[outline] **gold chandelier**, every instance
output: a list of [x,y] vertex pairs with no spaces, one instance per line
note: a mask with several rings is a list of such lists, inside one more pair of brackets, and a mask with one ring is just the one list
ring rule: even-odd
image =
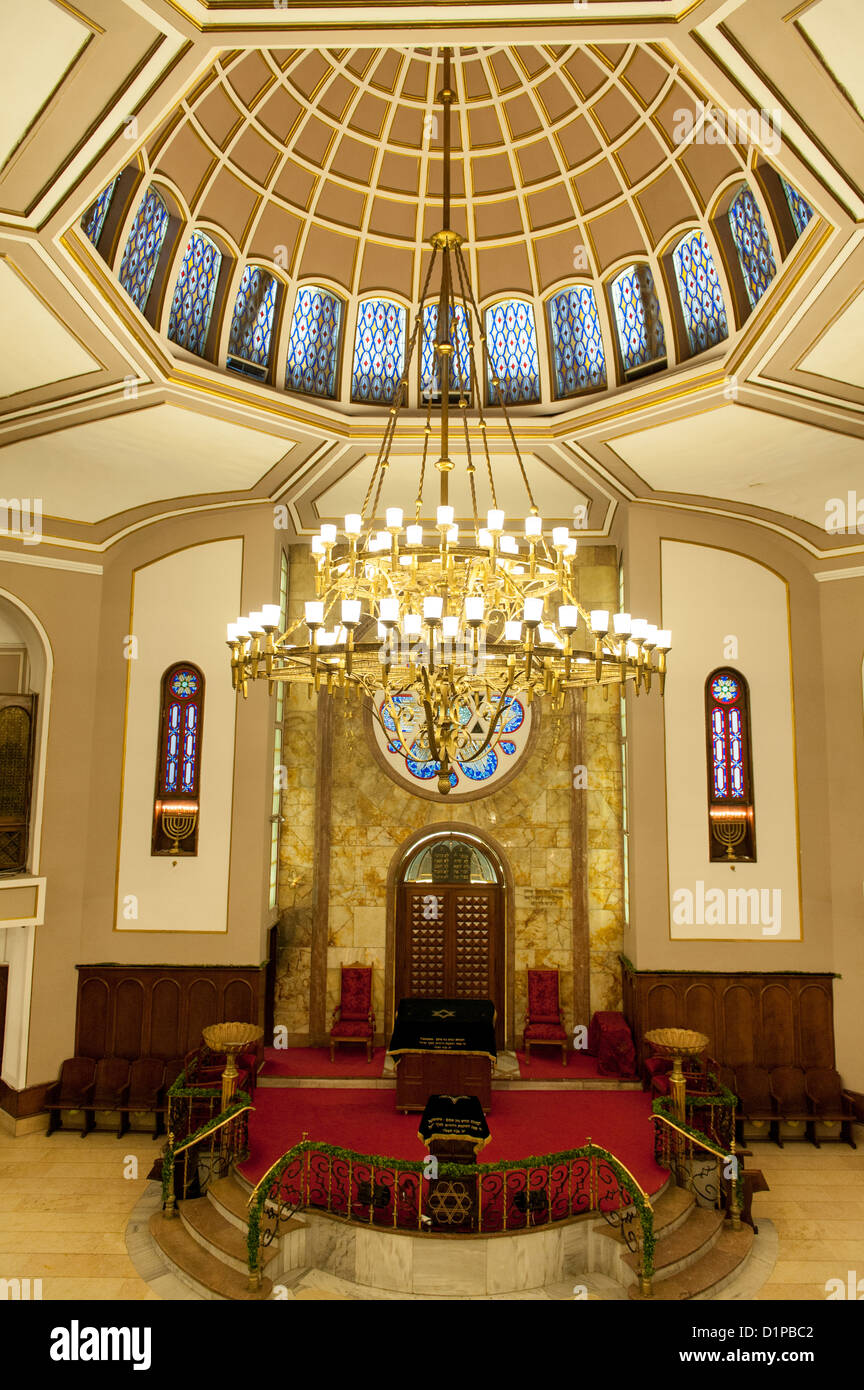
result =
[[[228,626],[233,686],[246,697],[249,680],[282,681],[368,699],[390,747],[418,761],[437,764],[439,792],[450,792],[452,767],[480,760],[505,726],[511,698],[547,698],[561,708],[567,690],[594,684],[650,690],[654,675],[662,695],[671,634],[626,613],[586,612],[577,599],[576,541],[563,526],[545,533],[507,409],[505,385],[491,368],[484,329],[466,269],[461,237],[450,229],[450,109],[455,96],[450,84],[450,50],[445,48],[443,71],[443,228],[430,238],[433,253],[385,430],[360,513],[346,515],[341,537],[335,524],[324,524],[311,544],[317,562],[316,597],[305,604],[305,617],[281,631],[280,605],[270,604]],[[422,310],[436,263],[441,263],[434,353],[440,394],[438,428],[438,506],[432,535],[421,524],[424,484],[433,433],[434,378],[430,389],[413,520],[406,525],[403,508],[387,507],[384,529],[373,529],[422,322]],[[508,534],[498,500],[474,355],[478,343],[515,455],[527,499],[523,537]],[[464,445],[473,516],[468,535],[461,535],[449,497],[451,407],[456,410]],[[492,504],[483,525],[477,511],[475,453],[485,466]],[[468,406],[475,408],[480,449],[473,449]]]

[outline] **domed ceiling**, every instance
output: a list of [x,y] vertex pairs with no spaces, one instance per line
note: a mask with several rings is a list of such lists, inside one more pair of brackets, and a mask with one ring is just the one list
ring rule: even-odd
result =
[[[540,401],[517,407],[518,438],[547,520],[571,521],[574,507],[587,508],[589,536],[610,537],[618,507],[674,507],[749,521],[791,539],[813,563],[861,563],[863,538],[826,532],[825,499],[859,487],[864,463],[864,88],[851,56],[864,43],[864,9],[829,0],[793,7],[780,0],[616,0],[451,6],[266,4],[248,0],[88,0],[88,10],[31,0],[0,60],[7,100],[0,136],[0,283],[7,323],[0,345],[0,495],[41,495],[46,523],[37,560],[106,551],[119,537],[162,518],[223,507],[286,504],[296,534],[308,534],[364,489],[386,417],[383,407],[350,402],[346,367],[359,297],[383,292],[416,310],[442,203],[441,45],[454,49],[453,213],[480,306],[512,294],[532,301],[538,333]],[[771,219],[762,174],[767,165],[798,189],[815,214],[795,241],[769,223],[777,272],[755,306],[740,301],[718,239],[727,197],[745,180]],[[285,391],[286,336],[297,288],[320,282],[346,299],[341,387],[334,400]],[[552,386],[545,318],[547,298],[574,281],[594,284],[609,387],[558,400]],[[168,309],[185,244],[196,227],[221,243],[229,269],[215,349],[199,357],[168,340]],[[667,274],[669,248],[690,228],[702,228],[713,247],[728,317],[728,338],[691,355]],[[271,383],[227,370],[226,347],[238,279],[249,260],[272,266],[285,288]],[[639,259],[650,263],[666,331],[665,367],[651,375],[623,381],[607,287],[620,270]],[[166,193],[179,224],[162,286],[144,315],[120,286],[118,267],[138,203],[150,180]],[[108,250],[87,240],[81,216],[122,171],[128,171]],[[412,474],[423,434],[412,384],[406,433],[393,458]],[[489,447],[506,470],[513,445],[499,419],[490,421]],[[744,133],[733,114],[767,109],[776,125]]]
[[[388,47],[318,51],[278,50],[223,55],[147,146],[151,172],[168,180],[182,196],[194,221],[223,229],[244,256],[279,262],[297,281],[325,277],[351,295],[384,288],[416,302],[425,274],[428,237],[440,226],[443,114],[436,100],[442,69],[437,53]],[[682,111],[697,123],[707,98],[656,45],[568,45],[474,47],[455,51],[453,73],[458,106],[453,115],[453,227],[469,242],[478,299],[515,292],[539,296],[577,274],[600,277],[623,260],[646,256],[679,227],[699,224],[718,186],[747,168],[747,145],[681,142]]]

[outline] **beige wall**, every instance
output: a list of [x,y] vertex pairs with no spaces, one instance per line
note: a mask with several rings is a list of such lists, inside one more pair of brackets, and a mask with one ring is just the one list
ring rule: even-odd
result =
[[822,621],[822,646],[827,713],[827,748],[821,775],[830,790],[827,809],[830,850],[830,885],[834,951],[833,967],[842,977],[834,982],[837,1064],[849,1086],[858,1091],[864,1090],[864,1022],[861,1015],[864,996],[864,682],[864,578],[822,583],[818,586]]
[[[32,991],[23,1004],[30,1016],[29,1057],[15,1089],[52,1079],[73,1048],[78,964],[108,961],[135,964],[259,964],[265,957],[266,930],[273,918],[268,906],[268,882],[274,710],[264,685],[257,685],[235,709],[218,682],[230,683],[227,646],[221,670],[216,655],[209,686],[229,714],[214,726],[205,720],[204,757],[211,746],[217,759],[234,759],[234,776],[217,789],[214,814],[230,827],[230,863],[222,863],[223,884],[219,902],[208,906],[204,897],[194,930],[115,930],[127,672],[123,641],[129,633],[134,575],[169,555],[178,591],[164,606],[160,639],[171,647],[173,626],[180,649],[187,644],[189,610],[184,610],[184,573],[198,572],[197,547],[228,538],[242,554],[242,595],[237,591],[237,606],[242,612],[278,597],[278,557],[284,532],[274,531],[272,507],[254,506],[179,518],[137,530],[96,559],[105,566],[101,576],[36,564],[0,563],[0,585],[27,603],[46,630],[54,661],[40,872],[47,876],[45,924],[35,927]],[[141,763],[133,797],[152,806],[157,755],[155,724],[134,730],[134,755]],[[183,869],[169,870],[151,903],[153,916],[177,923],[179,916],[170,874]],[[220,610],[214,655],[224,635],[224,616]]]

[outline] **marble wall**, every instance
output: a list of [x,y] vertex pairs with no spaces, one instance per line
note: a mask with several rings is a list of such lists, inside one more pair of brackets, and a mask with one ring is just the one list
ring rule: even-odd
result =
[[[584,756],[588,786],[573,793],[574,761],[569,713],[542,708],[538,734],[515,776],[501,788],[476,801],[446,803],[420,799],[389,777],[372,755],[359,706],[335,700],[329,779],[329,902],[327,914],[326,1019],[338,1001],[340,965],[360,961],[374,966],[374,1004],[379,1030],[384,1028],[388,873],[406,839],[423,828],[461,822],[489,834],[507,857],[514,887],[514,920],[505,924],[515,961],[515,1014],[508,1027],[522,1041],[528,968],[557,966],[561,972],[561,995],[567,1026],[590,1020],[573,1018],[574,977],[573,840],[575,797],[587,796],[587,856],[591,1010],[621,1007],[618,953],[622,942],[622,896],[620,716],[617,697],[589,693]],[[283,798],[280,889],[281,941],[275,1017],[293,1035],[308,1035],[312,931],[315,919],[315,782],[323,771],[314,767],[316,709],[304,696],[286,704],[285,742],[288,785]],[[586,607],[616,607],[617,569],[613,547],[587,547],[582,551],[581,598]],[[292,555],[292,599],[299,604],[309,595],[309,560],[296,564]]]

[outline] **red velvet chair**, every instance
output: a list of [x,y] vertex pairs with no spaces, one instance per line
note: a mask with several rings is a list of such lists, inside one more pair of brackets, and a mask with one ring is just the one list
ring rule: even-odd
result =
[[365,1043],[368,1061],[372,1059],[375,1025],[375,1017],[372,1007],[372,967],[357,963],[342,966],[341,979],[340,1002],[334,1010],[330,1034],[330,1059],[335,1062],[335,1049],[338,1044],[349,1042]]
[[525,1028],[523,1034],[523,1050],[529,1063],[531,1045],[561,1047],[563,1065],[568,1065],[568,1038],[559,1001],[559,970],[547,969],[528,970],[528,1001]]

